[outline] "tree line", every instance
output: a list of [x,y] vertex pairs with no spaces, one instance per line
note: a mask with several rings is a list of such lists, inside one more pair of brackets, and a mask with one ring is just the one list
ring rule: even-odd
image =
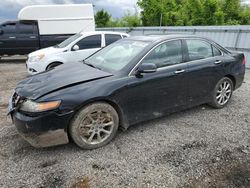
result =
[[184,26],[207,25],[250,25],[250,7],[241,5],[240,0],[138,0],[137,4],[141,10],[140,14],[132,14],[128,12],[120,19],[114,19],[107,11],[103,10],[97,11],[95,15],[95,19],[97,27],[126,27],[149,26]]

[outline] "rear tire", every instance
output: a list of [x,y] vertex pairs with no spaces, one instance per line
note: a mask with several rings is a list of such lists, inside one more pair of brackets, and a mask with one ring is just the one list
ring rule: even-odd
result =
[[227,77],[224,77],[217,83],[212,93],[212,97],[211,95],[212,101],[208,104],[215,108],[219,109],[222,108],[227,105],[231,98],[233,93],[233,83],[231,79]]
[[59,62],[56,62],[49,64],[46,69],[46,70],[50,70],[56,67],[57,66],[61,65],[63,63]]
[[115,109],[110,105],[104,102],[96,102],[98,103],[93,103],[82,108],[75,116],[71,122],[69,128],[69,132],[71,137],[76,144],[80,147],[84,149],[95,149],[103,146],[109,143],[115,136],[117,132],[119,124],[119,118],[117,113]]

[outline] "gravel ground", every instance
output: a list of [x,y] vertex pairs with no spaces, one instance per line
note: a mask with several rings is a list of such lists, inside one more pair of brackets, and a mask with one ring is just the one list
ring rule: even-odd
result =
[[9,119],[5,115],[8,99],[18,81],[26,76],[25,65],[21,63],[0,63],[0,184],[0,188],[15,187],[115,187],[136,187],[140,188],[149,187],[250,187],[250,87],[250,70],[247,71],[244,85],[234,93],[231,103],[224,109],[216,110],[204,105],[170,115],[166,117],[131,127],[125,132],[119,131],[115,139],[105,147],[94,150],[81,150],[72,143],[62,146],[43,149],[37,149],[32,147],[20,137]]

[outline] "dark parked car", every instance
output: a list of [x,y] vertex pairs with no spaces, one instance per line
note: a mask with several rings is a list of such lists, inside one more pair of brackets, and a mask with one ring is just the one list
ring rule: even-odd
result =
[[243,54],[230,52],[217,44],[207,39],[184,35],[169,35],[165,36],[144,36],[127,38],[114,43],[91,56],[83,62],[60,66],[44,73],[29,77],[19,83],[10,101],[9,110],[15,124],[20,134],[35,147],[44,147],[68,143],[69,135],[80,148],[91,149],[105,145],[114,137],[119,127],[126,129],[131,125],[147,120],[159,117],[176,111],[205,103],[209,104],[216,108],[222,108],[230,101],[233,91],[242,85],[245,72],[245,59]]
[[38,26],[36,21],[10,21],[0,24],[0,56],[5,55],[14,55],[18,54],[20,55],[27,54],[36,50],[47,47],[56,45],[57,44],[63,41],[73,34],[67,34],[45,35],[40,35],[39,32]]

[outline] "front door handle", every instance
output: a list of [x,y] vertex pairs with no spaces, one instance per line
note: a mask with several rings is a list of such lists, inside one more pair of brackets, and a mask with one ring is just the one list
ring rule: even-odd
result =
[[35,36],[30,36],[29,38],[33,39],[37,38]]
[[216,64],[221,64],[223,62],[221,60],[217,60],[213,63]]
[[175,71],[175,74],[180,74],[185,72],[185,70],[183,69],[181,70],[179,70]]
[[11,37],[8,38],[10,39],[15,39],[16,37],[15,36],[11,36]]

